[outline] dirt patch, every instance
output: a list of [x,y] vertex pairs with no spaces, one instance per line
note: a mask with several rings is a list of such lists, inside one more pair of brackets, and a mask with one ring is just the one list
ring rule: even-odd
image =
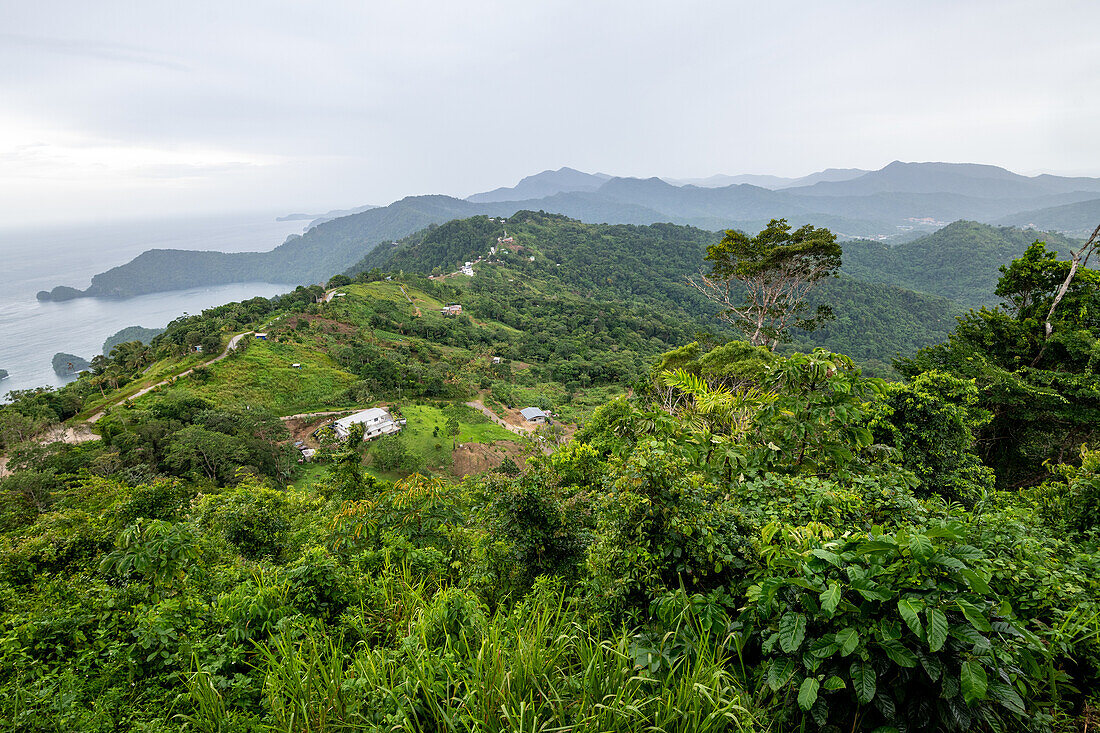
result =
[[504,460],[511,459],[522,471],[525,463],[525,459],[528,449],[524,444],[510,441],[496,441],[493,445],[477,443],[461,444],[452,451],[452,473],[459,478],[497,469]]
[[319,443],[310,435],[318,428],[332,422],[339,416],[351,414],[350,410],[340,412],[334,412],[292,416],[281,418],[291,435],[291,442],[303,441],[307,447],[317,448]]
[[[60,442],[71,444],[76,444],[99,439],[100,435],[94,434],[86,424],[75,427],[68,427],[58,425],[33,438],[34,442],[45,444]],[[7,470],[8,457],[0,455],[0,479],[10,474]]]

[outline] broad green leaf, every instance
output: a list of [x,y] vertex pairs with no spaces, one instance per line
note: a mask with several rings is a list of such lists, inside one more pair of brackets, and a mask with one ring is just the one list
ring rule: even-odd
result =
[[798,697],[798,703],[802,710],[809,711],[817,699],[820,686],[819,681],[814,677],[807,677],[800,686]]
[[876,685],[877,677],[873,667],[867,662],[854,662],[850,668],[850,673],[857,700],[862,704],[866,704],[871,702],[875,695],[877,687]]
[[900,622],[889,619],[883,619],[879,624],[877,630],[877,634],[883,642],[895,641],[901,639],[902,635],[902,626]]
[[958,600],[956,604],[973,627],[981,632],[987,632],[991,631],[991,624],[979,608],[974,605],[962,600]]
[[893,597],[894,593],[887,588],[878,585],[866,579],[859,579],[852,582],[852,587],[867,600],[874,600],[883,601],[888,600]]
[[842,593],[839,585],[835,582],[831,582],[826,590],[819,595],[822,610],[831,615],[835,612],[842,597]]
[[768,669],[767,678],[767,684],[774,693],[787,684],[790,680],[795,671],[795,661],[789,657],[782,657],[774,659]]
[[798,649],[804,640],[807,622],[806,615],[799,613],[787,612],[780,618],[779,633],[779,645],[784,652],[791,653]]
[[895,543],[888,542],[880,540],[870,540],[860,544],[856,549],[858,553],[866,554],[870,554],[895,551],[897,548]]
[[1021,716],[1026,714],[1026,708],[1021,697],[1010,685],[1000,681],[990,682],[988,691],[991,698],[1012,712]]
[[856,630],[850,626],[836,633],[836,641],[839,645],[842,656],[847,656],[855,650],[859,643],[859,636]]
[[965,700],[969,706],[979,700],[985,699],[987,694],[987,674],[984,668],[977,662],[972,660],[963,663],[960,675],[961,688]]
[[824,683],[822,688],[826,691],[833,691],[846,688],[846,684],[842,677],[835,675],[831,675]]
[[967,569],[966,565],[959,559],[941,552],[933,554],[929,560],[931,562],[960,572]]
[[986,580],[973,570],[962,570],[960,573],[974,592],[981,594],[989,594],[991,590]]
[[824,659],[830,657],[839,649],[839,645],[835,640],[835,636],[831,635],[825,635],[814,642],[810,647],[810,651],[813,656],[819,659]]
[[919,616],[920,602],[907,598],[903,598],[898,601],[898,610],[902,618],[910,628],[918,637],[922,637],[923,633],[923,628]]
[[926,617],[928,628],[928,644],[930,652],[936,652],[943,648],[948,635],[948,622],[946,613],[938,609],[929,608],[926,612]]
[[880,646],[889,658],[897,665],[908,668],[916,666],[917,659],[913,652],[897,641],[892,641],[884,643],[880,643]]
[[937,658],[926,655],[921,655],[920,660],[921,664],[929,678],[933,681],[937,681],[943,676],[943,666]]
[[811,554],[830,563],[831,564],[839,568],[841,567],[840,557],[835,553],[819,548],[815,548],[811,550]]
[[934,548],[931,541],[927,535],[923,534],[913,534],[909,540],[909,546],[913,556],[919,559],[924,560],[930,557],[934,554]]
[[963,539],[964,535],[961,524],[957,522],[951,522],[944,526],[931,528],[925,534],[929,537],[946,538],[958,540]]

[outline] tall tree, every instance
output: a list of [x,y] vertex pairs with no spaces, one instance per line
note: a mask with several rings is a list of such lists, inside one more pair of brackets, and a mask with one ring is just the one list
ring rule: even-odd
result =
[[774,220],[753,238],[731,229],[718,244],[708,246],[705,259],[712,264],[710,274],[688,279],[690,284],[724,309],[718,316],[743,330],[752,345],[775,347],[791,327],[812,330],[833,316],[828,305],[819,306],[813,316],[805,317],[807,293],[824,278],[834,276],[840,267],[842,251],[834,234],[827,229],[806,225],[794,231],[785,219]]

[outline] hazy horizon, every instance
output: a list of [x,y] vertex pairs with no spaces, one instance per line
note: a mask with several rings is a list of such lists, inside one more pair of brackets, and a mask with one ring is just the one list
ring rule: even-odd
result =
[[522,177],[562,166],[620,176],[688,179],[747,174],[798,177],[826,168],[880,168],[894,160],[990,163],[1019,173],[1100,176],[1100,146],[1090,130],[1100,111],[1094,90],[1100,52],[1092,36],[1100,5],[1084,2],[932,2],[902,7],[854,1],[761,7],[757,4],[556,3],[539,5],[333,2],[320,5],[199,2],[170,7],[112,2],[44,2],[8,8],[0,45],[0,219],[10,226],[248,212],[317,213],[434,192],[460,197],[517,183]]

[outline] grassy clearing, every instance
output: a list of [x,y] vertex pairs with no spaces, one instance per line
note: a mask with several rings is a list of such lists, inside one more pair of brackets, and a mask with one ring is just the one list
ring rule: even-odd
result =
[[[209,367],[207,376],[193,375],[177,382],[172,389],[184,388],[221,404],[242,404],[265,407],[281,415],[287,415],[326,409],[337,409],[350,406],[342,396],[343,391],[355,380],[355,376],[343,370],[327,355],[309,346],[295,342],[255,341],[244,353],[232,356]],[[301,368],[292,368],[292,363],[301,363]]]
[[[517,436],[491,422],[479,412],[461,404],[439,405],[417,404],[401,408],[408,423],[404,431],[410,450],[424,457],[428,466],[449,467],[451,447],[455,443],[478,443],[491,444],[495,442],[516,440]],[[458,435],[450,434],[447,425],[451,417],[458,420]]]
[[330,464],[312,463],[305,463],[300,466],[297,478],[290,483],[290,487],[296,489],[306,489],[314,483],[323,480],[330,468]]

